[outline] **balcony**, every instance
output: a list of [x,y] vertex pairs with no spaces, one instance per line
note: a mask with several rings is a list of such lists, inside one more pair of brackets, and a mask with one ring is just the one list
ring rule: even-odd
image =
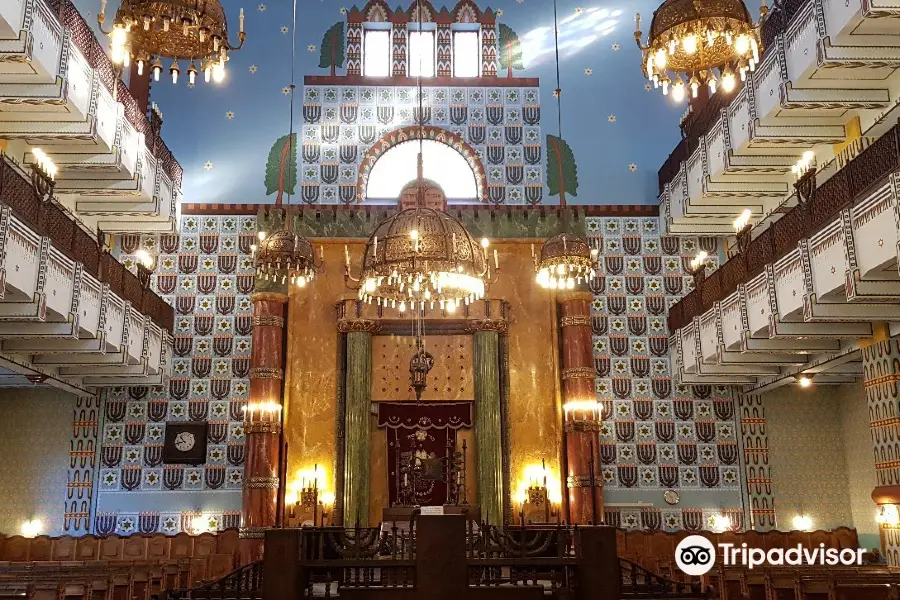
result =
[[21,373],[32,381],[50,384],[81,395],[106,386],[162,384],[172,352],[173,309],[107,252],[102,250],[93,234],[81,227],[64,208],[53,200],[42,202],[25,172],[6,155],[0,153],[0,368]]
[[689,116],[683,127],[685,136],[659,171],[661,212],[671,235],[726,235],[732,233],[731,221],[746,207],[758,221],[781,209],[791,190],[791,169],[805,151],[814,150],[820,165],[834,158],[834,146],[848,139],[848,125],[858,116],[861,133],[875,137],[885,129],[884,122],[896,120],[894,99],[900,92],[900,22],[895,18],[900,12],[900,4],[861,0],[790,0],[774,5],[761,30],[765,49],[760,65],[731,97],[716,93],[698,113]]
[[800,202],[771,223],[752,229],[753,238],[744,252],[730,259],[669,310],[668,320],[677,377],[682,383],[713,383],[746,385],[757,389],[782,384],[799,375],[814,376],[817,383],[853,381],[861,372],[859,357],[860,339],[873,336],[872,322],[889,322],[892,332],[900,331],[900,277],[898,273],[900,190],[900,124],[895,125],[815,189],[805,202]]
[[6,153],[21,163],[31,162],[30,147],[39,146],[51,156],[59,168],[57,196],[90,230],[98,227],[110,233],[141,232],[174,233],[178,215],[182,170],[160,137],[161,115],[155,110],[149,120],[118,76],[100,43],[69,0],[4,0],[0,13],[0,139],[10,140]]

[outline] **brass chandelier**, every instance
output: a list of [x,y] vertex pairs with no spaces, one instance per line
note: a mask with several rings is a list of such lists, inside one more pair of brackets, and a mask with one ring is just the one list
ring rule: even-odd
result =
[[255,259],[256,276],[264,280],[284,284],[296,285],[302,288],[312,281],[323,264],[323,251],[320,246],[319,261],[316,261],[312,245],[306,237],[292,232],[289,227],[268,235],[264,230],[258,233],[260,244],[251,246]]
[[484,297],[487,288],[499,270],[499,262],[495,249],[492,270],[488,254],[489,241],[485,238],[479,245],[456,218],[443,211],[424,207],[421,192],[419,206],[403,210],[379,224],[364,247],[360,277],[351,276],[349,252],[345,249],[345,279],[350,287],[358,290],[360,300],[403,311],[416,308],[422,309],[438,307],[449,312]]
[[163,70],[162,59],[173,59],[168,70],[175,84],[181,72],[179,60],[189,63],[186,69],[189,84],[194,84],[199,71],[203,72],[205,81],[221,82],[225,76],[225,66],[229,59],[229,52],[242,48],[245,38],[243,8],[240,12],[239,42],[236,46],[228,40],[227,20],[219,0],[123,0],[115,15],[112,30],[103,30],[107,0],[102,0],[97,19],[101,31],[110,36],[112,62],[127,68],[135,60],[138,75],[143,75],[144,68],[149,68],[157,82]]
[[[745,81],[747,71],[754,71],[759,62],[762,49],[759,34],[759,23],[753,23],[743,0],[665,0],[654,13],[646,46],[641,42],[640,15],[636,16],[635,40],[643,55],[643,67],[645,74],[655,87],[661,87],[664,95],[671,95],[675,101],[681,102],[690,90],[691,97],[697,97],[701,85],[708,85],[711,94],[720,86],[727,93],[736,87],[736,76]],[[762,17],[768,12],[764,0],[759,9]]]
[[534,261],[536,274],[536,282],[542,287],[550,289],[572,289],[577,285],[594,277],[598,251],[591,248],[588,242],[583,237],[567,233],[562,233],[550,238],[542,245],[539,255],[535,253],[532,245],[532,257]]

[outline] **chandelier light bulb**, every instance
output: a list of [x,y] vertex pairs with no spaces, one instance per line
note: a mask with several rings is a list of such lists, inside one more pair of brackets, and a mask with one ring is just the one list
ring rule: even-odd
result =
[[736,53],[741,56],[745,56],[750,49],[750,39],[748,35],[742,33],[736,38],[734,46]]
[[713,74],[711,74],[707,82],[709,89],[710,95],[715,94],[717,90],[717,84],[718,84],[717,80]]
[[174,60],[169,70],[171,75],[173,84],[177,84],[178,77],[180,72],[180,69],[178,65],[177,60]]
[[155,81],[159,81],[160,76],[163,68],[161,63],[159,57],[157,57],[152,66],[151,70]]
[[225,68],[221,63],[217,63],[212,70],[212,75],[213,79],[216,83],[220,83],[224,80],[225,76]]
[[679,75],[672,87],[672,95],[673,99],[677,102],[682,102],[685,98],[686,93],[685,88],[684,82]]
[[169,32],[171,23],[171,18],[168,16],[164,16],[163,19],[163,31],[165,32]]
[[731,67],[726,67],[722,77],[722,87],[725,92],[728,93],[732,92],[736,86],[736,79],[734,73],[730,68]]
[[717,36],[717,32],[711,27],[713,26],[708,26],[706,32],[707,45],[711,47],[715,44],[715,39]]
[[144,61],[142,60],[138,60],[137,63],[137,73],[140,77],[141,76],[143,75],[144,65]]
[[647,58],[647,68],[646,66],[648,80],[655,77],[654,68],[654,53],[648,53]]
[[677,41],[674,37],[669,39],[668,46],[668,51],[669,55],[674,55],[677,48]]
[[202,44],[203,43],[205,42],[209,31],[207,28],[203,27],[202,26],[199,30],[199,40]]
[[216,53],[217,52],[219,51],[220,43],[220,37],[218,36],[213,36],[212,39],[213,45],[213,49]]
[[195,64],[192,62],[188,68],[187,73],[188,73],[189,83],[193,85],[195,83],[198,70]]
[[204,79],[206,83],[210,82],[212,73],[212,67],[208,60],[204,68]]
[[691,33],[682,38],[682,45],[685,52],[689,55],[696,53],[698,46],[698,39],[696,35]]
[[143,18],[143,27],[144,31],[149,31],[152,18],[151,16],[147,15],[146,14]]
[[418,230],[414,229],[412,230],[411,230],[409,234],[411,239],[413,240],[417,240],[419,236]]
[[668,77],[664,77],[661,82],[663,90],[663,94],[664,96],[668,95],[670,81],[669,81]]
[[690,85],[691,93],[693,98],[697,98],[700,85],[699,81],[695,74],[691,79],[689,85]]
[[666,68],[667,61],[667,57],[666,53],[664,49],[661,48],[656,51],[654,58],[654,66],[661,71]]
[[733,32],[731,28],[729,27],[724,31],[725,39],[726,37],[726,42],[728,45],[732,45],[733,41]]

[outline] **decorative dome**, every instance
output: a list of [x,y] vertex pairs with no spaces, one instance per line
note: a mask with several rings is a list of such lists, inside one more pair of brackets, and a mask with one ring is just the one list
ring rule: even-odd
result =
[[295,283],[302,287],[315,276],[317,270],[315,260],[313,247],[307,238],[287,230],[279,230],[267,237],[262,233],[259,247],[256,253],[256,275],[268,280],[278,280],[282,283],[286,283],[289,277],[291,284]]
[[537,273],[537,283],[543,287],[554,289],[569,289],[594,275],[593,267],[596,259],[596,251],[592,250],[588,242],[583,237],[568,233],[563,233],[552,237],[545,241],[541,248],[539,257],[535,256],[535,266]]
[[489,270],[487,255],[487,240],[477,243],[459,221],[446,212],[424,207],[405,209],[378,225],[364,248],[363,257],[360,298],[405,309],[406,305],[417,301],[421,306],[438,304],[443,308],[455,309],[462,302],[468,303],[484,296]]

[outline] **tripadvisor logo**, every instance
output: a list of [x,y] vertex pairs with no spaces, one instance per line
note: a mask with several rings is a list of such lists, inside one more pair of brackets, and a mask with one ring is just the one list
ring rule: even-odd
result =
[[[751,569],[757,566],[799,566],[808,565],[831,566],[858,566],[862,564],[863,549],[846,549],[827,548],[822,544],[815,548],[807,548],[800,545],[786,549],[774,548],[767,551],[760,548],[750,548],[747,544],[719,543],[718,553],[724,566],[741,566]],[[702,536],[693,535],[685,538],[676,546],[675,557],[676,563],[680,570],[691,576],[704,575],[713,568],[717,554],[716,548],[710,540]]]

